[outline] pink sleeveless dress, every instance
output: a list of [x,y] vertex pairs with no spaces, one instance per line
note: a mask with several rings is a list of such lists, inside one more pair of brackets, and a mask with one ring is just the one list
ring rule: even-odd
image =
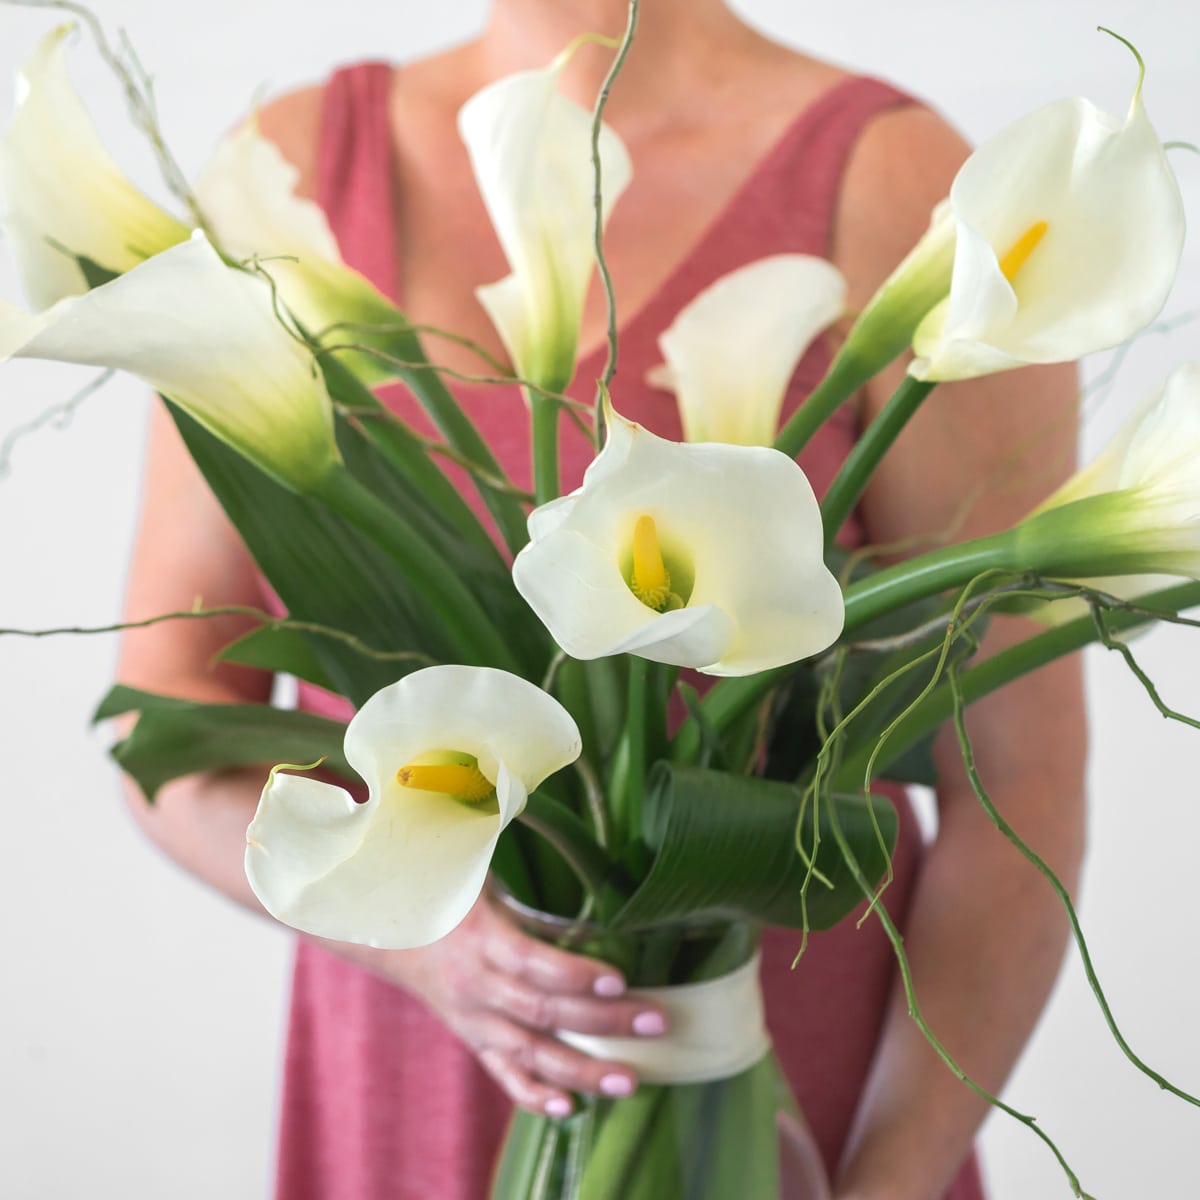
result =
[[[507,1101],[469,1053],[419,1001],[303,940],[297,948],[285,1066],[277,1190],[278,1200],[486,1200],[490,1172],[510,1111]],[[665,437],[682,437],[674,397],[645,384],[645,372],[660,361],[655,339],[694,295],[728,270],[775,252],[827,253],[839,184],[849,152],[869,119],[909,100],[881,82],[859,78],[840,84],[798,117],[651,301],[624,322],[614,399],[622,412]],[[831,1172],[837,1165],[873,1054],[895,974],[891,950],[876,923],[847,923],[814,938],[798,969],[790,969],[798,938],[792,931],[770,930],[764,940],[763,969],[768,1021],[780,1058]],[[397,299],[389,93],[391,67],[369,62],[336,73],[325,92],[317,190],[346,260]],[[527,414],[522,401],[491,388],[459,384],[457,393],[515,482],[529,487]],[[801,460],[818,494],[824,491],[858,432],[848,406],[813,441]],[[887,895],[892,912],[902,918],[920,856],[920,837],[907,804],[902,802],[895,882]],[[593,452],[570,422],[563,422],[563,489],[576,487]],[[820,344],[806,356],[790,386],[786,409],[792,410],[818,381],[828,362],[828,350]],[[412,398],[398,386],[383,393],[387,402],[416,428],[432,430]],[[969,1159],[945,1200],[983,1200],[977,1169]],[[300,703],[313,710],[348,718],[345,702],[305,686]],[[580,362],[574,390],[588,401],[603,360],[599,350]],[[636,182],[625,202],[636,202]],[[862,536],[852,525],[847,540]]]

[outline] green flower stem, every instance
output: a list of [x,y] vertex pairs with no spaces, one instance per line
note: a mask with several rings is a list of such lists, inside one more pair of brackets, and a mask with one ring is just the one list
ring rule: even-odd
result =
[[843,347],[816,388],[783,427],[774,444],[775,448],[793,458],[798,456],[818,430],[841,405],[855,394],[876,372],[882,363],[868,362]]
[[630,662],[625,737],[628,745],[627,770],[621,795],[615,798],[620,807],[620,830],[625,846],[634,843],[640,839],[646,775],[649,763],[648,724],[652,704],[649,694],[649,664],[644,660],[633,658]]
[[546,397],[526,390],[526,395],[532,418],[532,432],[533,478],[535,505],[540,506],[558,497],[560,493],[558,427],[560,406]]
[[[1091,614],[1039,633],[960,673],[959,682],[964,704],[970,704],[1009,682],[1097,640],[1100,634]],[[954,711],[954,696],[948,684],[942,683],[909,711],[895,727],[874,767],[884,773],[886,766],[937,729]],[[1153,620],[1153,612],[1174,613],[1200,604],[1200,583],[1187,582],[1140,599],[1136,610],[1107,612],[1104,619],[1111,634],[1129,630]],[[861,790],[874,744],[859,748],[848,755],[840,769],[833,789],[849,791]]]
[[[1099,640],[1100,633],[1090,613],[1025,639],[959,674],[959,687],[967,705],[1052,661]],[[944,682],[904,715],[890,734],[886,750],[875,765],[880,771],[935,730],[954,713],[954,696]],[[1135,608],[1105,612],[1105,627],[1113,635],[1153,621],[1156,612],[1166,616],[1200,604],[1200,583],[1182,583],[1141,598]],[[864,746],[846,757],[834,786],[838,791],[861,789],[873,746]]]
[[978,576],[992,572],[1019,575],[1048,565],[1031,560],[1031,552],[1039,548],[1020,541],[1017,529],[951,546],[907,560],[871,574],[846,589],[843,640],[871,621],[907,604],[952,588],[960,587]]
[[[1019,574],[1029,566],[1019,560],[1016,532],[1012,531],[945,548],[873,573],[846,590],[843,640],[868,622],[904,605],[967,582],[990,572]],[[718,682],[702,700],[705,725],[719,735],[788,678],[794,668],[787,666],[757,674]],[[671,748],[672,761],[694,763],[702,745],[701,724],[690,716],[677,732]]]
[[316,497],[351,522],[385,551],[405,570],[414,587],[442,616],[450,636],[456,641],[468,665],[487,665],[519,673],[519,667],[508,644],[479,602],[459,577],[427,543],[419,537],[402,517],[387,506],[341,467],[329,472],[315,491]]
[[670,757],[673,762],[684,764],[697,763],[704,741],[702,724],[716,734],[722,733],[740,717],[788,679],[793,669],[790,665],[751,675],[721,680],[709,690],[700,703],[703,716],[703,723],[690,715],[681,725],[671,743]]
[[610,860],[584,825],[566,806],[536,791],[528,797],[526,806],[517,819],[541,836],[555,848],[577,876],[587,891],[594,897],[600,896],[611,867]]
[[660,1133],[660,1125],[667,1103],[667,1089],[656,1086],[643,1086],[633,1096],[616,1101],[599,1102],[596,1133],[589,1150],[577,1193],[579,1200],[624,1200],[630,1180],[635,1177],[647,1148]]
[[833,542],[838,532],[857,503],[878,464],[935,385],[906,376],[878,416],[868,427],[850,452],[826,494],[821,506],[827,549]]

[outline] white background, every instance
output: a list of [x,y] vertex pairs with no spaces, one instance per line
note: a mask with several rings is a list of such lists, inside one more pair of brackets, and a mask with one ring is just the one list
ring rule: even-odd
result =
[[[5,1200],[254,1199],[268,1195],[288,938],[212,897],[159,858],[130,828],[106,754],[106,734],[86,731],[89,711],[111,682],[114,644],[110,636],[33,641],[0,637],[0,1190]],[[1146,101],[1163,137],[1200,141],[1200,16],[1193,0],[1010,0],[1006,2],[845,0],[817,5],[745,0],[737,7],[780,38],[899,81],[947,112],[976,140],[1046,100],[1080,93],[1119,113],[1133,88],[1134,68],[1124,49],[1092,30],[1107,23],[1136,41],[1149,61]],[[1114,656],[1091,656],[1093,838],[1082,908],[1098,969],[1132,1045],[1184,1086],[1200,1092],[1200,1047],[1194,1016],[1200,961],[1192,903],[1200,826],[1195,765],[1200,733],[1164,724]],[[98,0],[105,23],[125,26],[156,77],[164,128],[189,173],[258,92],[321,77],[334,63],[368,55],[406,59],[465,36],[482,20],[482,2],[432,6],[410,0],[341,0],[336,5],[234,0]],[[138,488],[144,401],[141,385],[121,381],[87,403],[65,431],[46,431],[17,445],[10,477],[0,481],[0,627],[99,624],[116,620]],[[1006,1096],[1056,1135],[1087,1189],[1103,1200],[1200,1196],[1200,1112],[1163,1094],[1126,1064],[1102,1026],[1077,962],[1072,962]],[[997,1115],[983,1138],[995,1197],[1007,1200],[1069,1195],[1051,1157],[1031,1134]],[[1084,438],[1093,449],[1124,410],[1200,346],[1198,324],[1137,345]],[[126,126],[107,73],[83,46],[75,54],[72,71],[123,167],[153,191],[153,162]],[[80,375],[19,363],[0,372],[0,434],[70,395]],[[1200,713],[1198,636],[1154,635],[1137,646],[1169,702]],[[0,7],[0,77],[7,78],[54,16]],[[1194,235],[1168,315],[1200,310],[1200,245]],[[1193,224],[1200,224],[1200,160],[1175,154]],[[0,296],[19,296],[10,265],[0,258]]]

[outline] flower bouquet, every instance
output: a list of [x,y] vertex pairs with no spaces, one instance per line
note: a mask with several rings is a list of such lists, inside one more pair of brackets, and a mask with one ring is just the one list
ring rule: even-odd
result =
[[[293,676],[355,706],[348,724],[299,710],[208,704],[115,686],[96,716],[138,715],[113,755],[147,793],[193,772],[273,762],[247,839],[246,874],[267,911],[306,934],[394,949],[429,944],[461,923],[486,886],[536,935],[611,962],[671,1013],[671,1035],[659,1041],[563,1038],[634,1066],[644,1086],[630,1099],[582,1099],[571,1117],[517,1115],[495,1172],[494,1197],[819,1197],[823,1186],[765,1034],[755,948],[763,926],[826,930],[857,909],[892,939],[914,1017],[951,1068],[963,1074],[919,1016],[899,932],[883,903],[898,819],[878,780],[929,782],[931,735],[952,719],[980,802],[1003,834],[1033,856],[992,805],[971,758],[964,706],[1047,661],[1200,603],[1198,522],[1200,365],[1180,365],[1101,456],[1012,529],[875,569],[835,541],[882,457],[937,383],[1074,357],[1130,339],[1161,311],[1179,263],[1185,226],[1178,187],[1137,91],[1124,120],[1067,100],[1018,121],[971,156],[924,238],[854,321],[817,390],[779,427],[781,398],[798,356],[845,308],[843,283],[828,262],[792,254],[750,263],[704,292],[662,333],[660,382],[678,395],[686,441],[665,440],[622,415],[615,332],[593,404],[570,398],[583,299],[602,250],[602,227],[630,177],[629,157],[602,115],[578,109],[556,87],[573,46],[547,67],[498,80],[463,107],[459,126],[512,274],[480,291],[528,404],[532,491],[513,479],[428,358],[418,328],[342,261],[320,210],[294,195],[294,173],[252,124],[232,135],[193,189],[159,145],[181,214],[163,211],[117,172],[65,77],[65,29],[40,43],[23,73],[20,110],[0,146],[0,213],[35,311],[0,302],[0,356],[54,359],[134,372],[164,397],[189,452],[250,551],[277,604],[222,659]],[[819,504],[796,458],[846,401],[911,346],[909,376],[848,456]],[[972,659],[988,611],[1054,611],[1065,599],[1080,611],[981,663]],[[441,433],[432,441],[392,414],[371,388],[401,381]],[[579,486],[563,494],[560,431],[571,421],[594,450]],[[625,40],[613,49],[614,80],[636,27],[636,0]],[[1036,860],[1073,917],[1066,889]]]

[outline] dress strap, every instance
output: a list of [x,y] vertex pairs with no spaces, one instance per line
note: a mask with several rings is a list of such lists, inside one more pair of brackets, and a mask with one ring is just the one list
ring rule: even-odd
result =
[[316,198],[325,212],[346,262],[371,280],[386,295],[396,298],[398,282],[394,221],[394,181],[390,110],[390,99],[393,67],[385,62],[363,62],[340,69],[331,76],[324,89],[317,158]]
[[715,277],[766,254],[790,252],[829,256],[837,205],[847,164],[865,128],[876,117],[892,109],[914,103],[911,98],[887,84],[869,77],[853,76],[832,87],[800,113],[758,165],[697,248]]
[[899,107],[914,105],[912,97],[873,77],[855,76],[832,88],[809,108],[795,124],[770,164],[777,173],[777,187],[764,187],[764,194],[789,198],[780,219],[786,224],[780,236],[790,249],[829,256],[839,197],[847,165],[863,132],[874,118]]
[[650,299],[623,330],[623,348],[632,359],[644,355],[647,362],[659,361],[656,339],[688,302],[723,275],[763,256],[784,253],[800,253],[829,258],[838,199],[847,163],[864,129],[876,115],[915,102],[905,94],[874,78],[853,76],[835,85],[795,117],[769,152],[756,165],[722,211]]

